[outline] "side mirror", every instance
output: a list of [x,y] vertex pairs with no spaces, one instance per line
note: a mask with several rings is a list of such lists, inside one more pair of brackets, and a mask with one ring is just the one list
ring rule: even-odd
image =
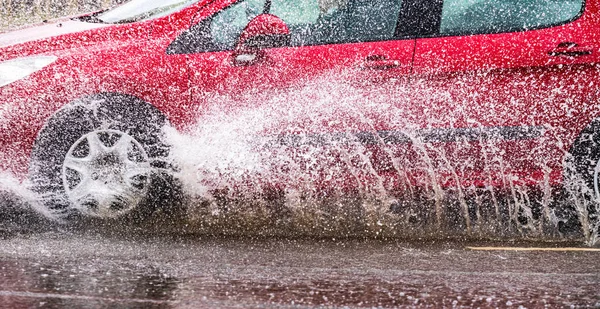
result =
[[285,22],[275,15],[267,14],[261,14],[250,21],[240,36],[234,54],[234,64],[239,65],[251,65],[257,62],[264,56],[263,49],[281,47],[289,45],[290,41],[290,34],[289,29]]

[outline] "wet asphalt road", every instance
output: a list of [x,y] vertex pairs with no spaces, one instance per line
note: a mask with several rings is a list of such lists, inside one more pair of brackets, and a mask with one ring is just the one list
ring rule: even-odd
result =
[[[15,236],[0,240],[0,308],[308,308],[319,307],[362,308],[385,307],[430,307],[533,308],[600,307],[600,252],[551,252],[475,251],[464,248],[469,245],[479,246],[484,244],[453,242],[404,242],[287,240],[237,240],[149,238],[127,240],[103,237],[59,234]],[[530,246],[535,244],[497,243],[492,245]]]

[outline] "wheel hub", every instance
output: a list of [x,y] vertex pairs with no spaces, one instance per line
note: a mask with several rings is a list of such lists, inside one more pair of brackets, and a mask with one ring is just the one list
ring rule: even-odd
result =
[[128,134],[113,130],[101,130],[88,133],[73,144],[66,155],[62,170],[63,184],[67,197],[73,206],[83,213],[94,217],[113,218],[120,216],[130,211],[139,205],[147,193],[150,178],[151,168],[147,154],[141,144]]
[[103,180],[107,184],[116,181],[123,181],[123,179],[118,179],[123,176],[126,169],[125,165],[116,153],[108,153],[100,156],[90,164],[90,168],[92,180]]

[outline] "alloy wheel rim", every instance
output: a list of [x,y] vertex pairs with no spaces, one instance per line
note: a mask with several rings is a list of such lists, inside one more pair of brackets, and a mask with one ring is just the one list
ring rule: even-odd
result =
[[116,218],[129,212],[138,206],[146,195],[149,186],[151,167],[147,153],[140,143],[131,136],[120,131],[112,130],[99,130],[88,133],[75,142],[68,151],[62,167],[62,178],[64,190],[71,205],[84,214],[102,218]]

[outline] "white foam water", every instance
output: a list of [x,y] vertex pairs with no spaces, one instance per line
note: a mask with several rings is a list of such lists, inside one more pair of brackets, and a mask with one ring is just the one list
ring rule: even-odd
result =
[[31,187],[24,181],[20,181],[12,172],[4,171],[0,173],[0,234],[4,233],[27,232],[41,232],[49,230],[53,222],[60,222],[61,219],[50,212],[41,202],[41,197],[27,188]]
[[[560,231],[559,226],[567,223],[573,214],[565,204],[575,206],[587,243],[596,243],[597,235],[582,210],[590,207],[573,200],[574,195],[565,194],[564,190],[549,185],[549,158],[545,157],[545,145],[558,142],[552,134],[542,134],[536,148],[529,149],[536,168],[544,173],[544,180],[533,189],[519,181],[519,170],[504,159],[507,155],[494,138],[471,138],[468,131],[463,138],[456,138],[451,148],[424,140],[422,128],[437,128],[443,125],[454,125],[453,119],[463,117],[461,108],[444,113],[439,111],[416,114],[436,107],[418,105],[424,95],[431,101],[452,101],[451,93],[421,86],[418,92],[400,87],[367,94],[338,76],[330,75],[309,81],[283,91],[258,92],[235,98],[223,96],[205,96],[211,108],[200,107],[197,113],[198,122],[182,132],[166,129],[174,159],[181,168],[179,176],[193,202],[189,212],[192,225],[205,232],[224,229],[233,234],[247,233],[297,235],[337,236],[444,237],[448,235],[465,235],[489,237],[515,236],[563,238],[570,236]],[[377,129],[382,116],[391,127],[402,128],[402,136],[408,141],[401,146],[389,144]],[[483,180],[484,186],[464,185],[464,178],[481,162],[488,178]],[[376,155],[390,158],[383,167],[373,160],[374,144],[381,151]],[[465,158],[457,163],[456,157],[477,149],[483,158]],[[410,145],[413,156],[408,156],[397,148],[405,149]],[[474,128],[484,127],[470,121]],[[415,174],[422,178],[413,180]]]
[[[540,127],[545,133],[535,137],[540,140],[528,152],[533,166],[543,173],[543,181],[533,188],[519,181],[519,167],[506,160],[506,149],[499,145],[498,131],[485,131],[482,124],[466,116],[465,104],[479,94],[466,94],[462,97],[453,96],[451,92],[416,83],[410,88],[399,86],[364,91],[364,87],[356,87],[356,81],[339,74],[332,74],[300,83],[285,90],[255,91],[237,97],[203,94],[206,104],[199,104],[195,113],[197,121],[180,132],[168,127],[164,130],[167,142],[171,145],[171,157],[177,168],[176,176],[181,182],[186,196],[187,216],[179,223],[191,233],[248,236],[373,237],[377,238],[416,237],[441,238],[450,236],[495,238],[500,237],[522,237],[544,239],[582,239],[591,245],[597,242],[598,220],[589,215],[591,210],[599,213],[597,204],[571,191],[549,186],[550,169],[545,145],[559,142],[547,127]],[[0,190],[12,197],[4,202],[41,213],[44,217],[58,219],[42,207],[41,197],[27,190],[27,186],[8,173],[1,173]],[[567,233],[560,229],[574,217],[583,232]],[[479,168],[484,171],[479,185],[466,180],[472,171]],[[457,119],[465,119],[473,129],[464,130]],[[382,124],[390,128],[398,128],[396,134],[381,130]],[[491,113],[487,119],[501,119],[506,116]],[[468,157],[473,153],[479,153],[480,157]],[[431,102],[447,102],[443,106]],[[512,134],[531,134],[527,131]]]

